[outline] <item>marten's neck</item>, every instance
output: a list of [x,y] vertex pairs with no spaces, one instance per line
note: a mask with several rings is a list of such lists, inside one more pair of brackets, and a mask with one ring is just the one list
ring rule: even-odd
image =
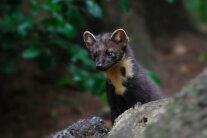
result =
[[127,89],[123,84],[123,82],[127,81],[127,79],[133,77],[134,73],[133,72],[133,67],[132,58],[129,56],[126,57],[125,54],[124,56],[121,61],[120,61],[116,64],[114,65],[105,72],[106,76],[110,81],[115,88],[115,90],[116,94],[121,95],[123,95],[126,89]]

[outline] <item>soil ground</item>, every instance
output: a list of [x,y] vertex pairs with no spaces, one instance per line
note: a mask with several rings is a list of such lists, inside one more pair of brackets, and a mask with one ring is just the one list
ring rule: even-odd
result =
[[[56,86],[54,81],[57,76],[52,72],[44,74],[41,73],[34,64],[29,61],[21,60],[19,62],[20,73],[17,74],[11,77],[1,77],[1,91],[0,104],[1,102],[0,120],[1,124],[0,129],[0,137],[9,138],[40,138],[48,136],[51,133],[64,128],[80,119],[86,119],[103,112],[105,105],[100,98],[91,96],[89,92],[82,92],[70,86],[64,87],[60,87]],[[180,90],[185,84],[202,71],[204,67],[207,67],[207,39],[201,36],[183,32],[172,39],[156,39],[156,62],[153,70],[159,75],[162,81],[161,86],[166,96],[171,96]],[[108,123],[110,125],[109,117],[103,117]]]

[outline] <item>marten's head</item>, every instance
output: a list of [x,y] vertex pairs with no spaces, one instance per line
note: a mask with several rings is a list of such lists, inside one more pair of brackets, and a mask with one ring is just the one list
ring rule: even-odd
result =
[[94,61],[97,68],[102,71],[105,71],[117,63],[123,58],[126,48],[128,44],[128,38],[126,32],[122,29],[118,29],[111,33],[107,33],[95,36],[91,33],[89,31],[85,31],[84,34],[84,41],[90,53],[91,57]]

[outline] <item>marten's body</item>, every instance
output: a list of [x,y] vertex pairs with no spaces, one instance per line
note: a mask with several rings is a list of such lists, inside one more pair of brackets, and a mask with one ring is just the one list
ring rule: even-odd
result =
[[138,101],[142,104],[152,101],[157,100],[162,98],[162,94],[160,88],[154,83],[152,79],[147,76],[142,66],[137,62],[131,49],[128,43],[128,38],[124,30],[119,29],[111,33],[106,33],[95,37],[89,32],[84,32],[84,40],[92,58],[96,64],[98,69],[105,72],[107,80],[107,96],[111,111],[112,124],[116,118],[122,113],[126,110],[134,106]]

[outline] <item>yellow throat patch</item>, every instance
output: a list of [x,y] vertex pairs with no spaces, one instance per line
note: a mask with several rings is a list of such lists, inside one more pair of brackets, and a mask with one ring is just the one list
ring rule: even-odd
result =
[[[110,68],[104,73],[106,73],[106,77],[109,79],[110,79],[111,82],[115,88],[115,90],[116,94],[121,95],[125,92],[126,88],[123,84],[123,82],[124,82],[129,78],[133,76],[133,65],[130,58],[124,58],[116,64]],[[122,76],[121,69],[121,68],[125,68],[125,76]]]

